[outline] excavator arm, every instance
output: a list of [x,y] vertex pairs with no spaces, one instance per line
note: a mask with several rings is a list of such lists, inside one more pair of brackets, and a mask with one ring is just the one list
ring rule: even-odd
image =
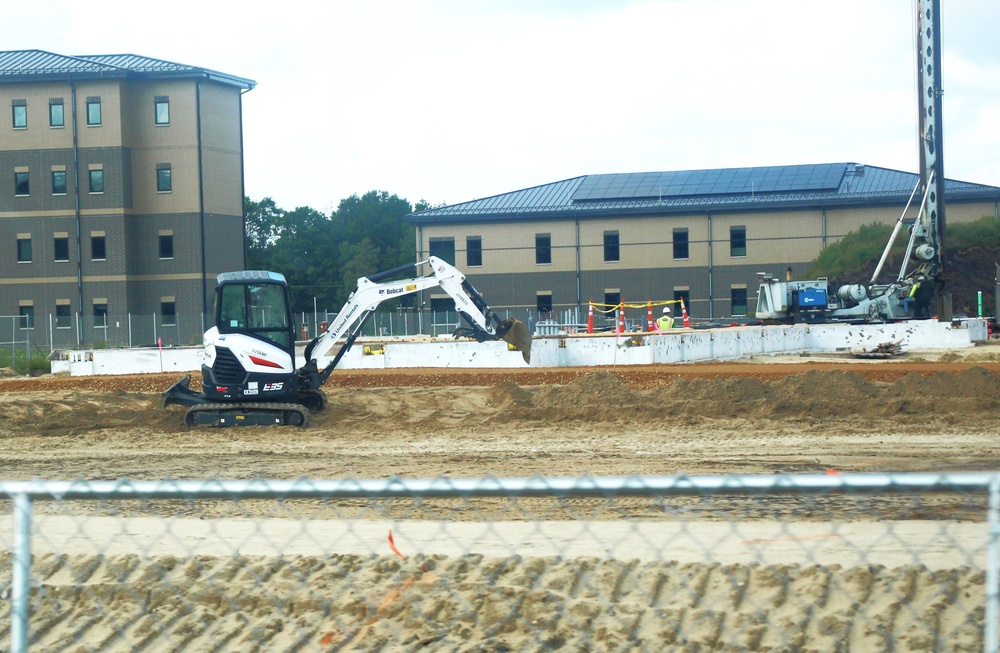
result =
[[[299,370],[301,386],[314,390],[322,385],[345,354],[349,351],[366,321],[382,302],[433,288],[441,289],[454,299],[456,309],[468,325],[453,332],[455,337],[470,337],[480,342],[503,339],[521,352],[526,363],[530,362],[531,337],[524,323],[513,319],[501,320],[459,270],[438,257],[430,256],[426,260],[358,279],[357,287],[324,333],[309,343],[305,350],[306,364]],[[326,367],[319,371],[316,361],[329,353],[341,339],[345,339],[344,344]],[[387,281],[382,280],[413,272],[427,265],[431,271],[427,275]]]

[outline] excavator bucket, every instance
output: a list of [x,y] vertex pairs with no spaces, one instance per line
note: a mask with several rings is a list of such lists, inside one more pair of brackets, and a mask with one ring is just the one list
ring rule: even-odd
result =
[[509,318],[503,321],[497,331],[500,338],[516,349],[521,352],[525,363],[530,364],[530,353],[532,341],[531,335],[526,324],[513,318]]

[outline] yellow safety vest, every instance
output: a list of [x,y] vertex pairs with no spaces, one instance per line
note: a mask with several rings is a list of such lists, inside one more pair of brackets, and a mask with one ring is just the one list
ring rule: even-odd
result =
[[658,326],[661,331],[666,330],[673,328],[674,324],[674,318],[668,315],[664,315],[658,319]]

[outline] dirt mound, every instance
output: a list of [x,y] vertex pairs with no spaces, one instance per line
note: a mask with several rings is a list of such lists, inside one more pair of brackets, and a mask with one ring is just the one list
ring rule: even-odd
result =
[[632,390],[611,373],[597,372],[577,379],[566,385],[523,389],[510,381],[490,388],[489,405],[499,410],[502,420],[568,421],[577,420],[613,422],[674,416],[821,419],[860,415],[881,418],[913,415],[928,420],[948,415],[950,420],[983,419],[983,412],[1000,408],[1000,375],[979,367],[954,373],[942,372],[929,376],[913,373],[892,383],[871,381],[858,372],[812,370],[774,380],[763,380],[740,377],[717,379],[679,378],[667,385],[647,390]]
[[887,391],[890,396],[926,396],[934,398],[990,398],[1000,394],[1000,376],[981,367],[975,367],[968,370],[955,373],[939,373],[927,376],[912,373],[894,382]]
[[527,414],[536,419],[559,421],[581,419],[603,421],[619,421],[642,407],[642,394],[631,389],[612,373],[601,371],[578,378],[563,386],[545,386],[534,390]]
[[514,408],[529,408],[532,402],[531,393],[511,381],[504,381],[491,387],[488,392],[487,399],[487,405],[498,409],[504,411]]
[[42,395],[38,393],[17,393],[0,396],[0,419],[4,424],[3,435],[28,431],[46,436],[58,436],[91,433],[95,431],[133,426],[145,426],[166,430],[177,430],[184,421],[168,411],[158,409],[157,397],[146,393],[79,391],[56,391]]

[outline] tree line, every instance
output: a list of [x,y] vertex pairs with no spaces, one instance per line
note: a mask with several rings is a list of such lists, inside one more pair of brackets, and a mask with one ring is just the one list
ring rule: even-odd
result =
[[311,312],[315,303],[320,309],[340,307],[356,287],[358,277],[414,263],[415,229],[404,222],[405,215],[430,208],[423,199],[413,206],[406,200],[385,191],[370,191],[361,196],[353,195],[345,199],[328,215],[309,207],[299,207],[290,211],[282,210],[269,196],[257,201],[244,197],[247,269],[269,270],[282,273],[290,284],[293,310]]

